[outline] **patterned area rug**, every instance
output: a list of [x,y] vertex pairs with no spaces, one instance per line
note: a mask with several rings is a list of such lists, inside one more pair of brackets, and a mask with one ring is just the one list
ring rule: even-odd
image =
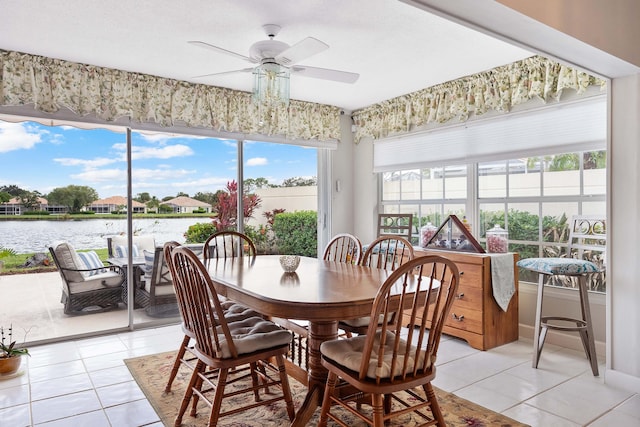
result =
[[[169,352],[124,360],[133,376],[160,417],[165,426],[173,426],[190,374],[188,369],[182,366],[174,382],[170,393],[163,393],[174,359],[175,353]],[[436,389],[439,402],[449,427],[463,426],[482,427],[488,426],[515,427],[527,426],[449,393]],[[278,402],[267,407],[261,407],[221,418],[217,426],[250,427],[279,427],[288,423],[284,402]],[[191,417],[188,410],[183,419],[183,426],[188,427],[207,426],[209,410],[208,405],[200,403],[197,417]],[[304,399],[306,387],[290,377],[290,383],[297,411]],[[390,425],[399,426],[414,426],[420,424],[419,420],[408,417]],[[223,406],[235,407],[238,402],[233,399],[244,399],[241,396],[224,400]],[[319,408],[308,425],[317,425],[319,414]],[[364,423],[354,421],[346,423],[351,426],[360,426]]]

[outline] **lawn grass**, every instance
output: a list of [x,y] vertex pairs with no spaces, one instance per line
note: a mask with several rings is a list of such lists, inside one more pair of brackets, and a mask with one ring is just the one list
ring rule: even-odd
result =
[[[11,254],[2,258],[0,260],[4,264],[0,272],[0,274],[23,274],[47,271],[53,271],[57,270],[49,253],[47,251],[46,255],[48,255],[50,260],[50,266],[41,266],[29,268],[19,268],[32,256],[36,253]],[[107,247],[102,249],[95,249],[95,251],[103,262],[108,258],[108,251]]]

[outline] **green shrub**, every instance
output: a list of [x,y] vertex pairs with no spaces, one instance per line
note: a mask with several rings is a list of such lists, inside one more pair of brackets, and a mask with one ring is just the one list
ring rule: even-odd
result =
[[186,243],[204,243],[209,236],[217,231],[215,225],[211,222],[207,223],[197,223],[190,226],[185,234]]
[[35,210],[33,211],[26,211],[21,214],[26,216],[29,215],[37,216],[50,215],[50,212],[41,210]]
[[298,212],[277,214],[274,219],[273,228],[275,236],[276,244],[281,254],[287,254],[313,257],[317,257],[317,212],[313,211],[300,211]]

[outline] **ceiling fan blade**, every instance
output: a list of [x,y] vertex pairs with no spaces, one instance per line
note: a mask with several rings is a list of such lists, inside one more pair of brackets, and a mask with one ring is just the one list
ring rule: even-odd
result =
[[204,78],[213,76],[217,76],[230,74],[244,72],[251,72],[255,69],[253,68],[243,68],[245,69],[240,69],[236,70],[221,72],[208,74],[190,77],[194,79],[200,78]]
[[298,75],[306,77],[322,79],[351,84],[356,82],[359,77],[359,73],[355,73],[329,69],[299,65],[291,68],[292,72]]
[[250,62],[254,63],[258,61],[256,61],[246,56],[214,45],[200,41],[188,41],[189,44],[222,53]]
[[307,37],[279,54],[274,58],[277,63],[286,66],[290,66],[302,60],[306,59],[323,51],[329,48],[327,44],[319,40],[312,37]]

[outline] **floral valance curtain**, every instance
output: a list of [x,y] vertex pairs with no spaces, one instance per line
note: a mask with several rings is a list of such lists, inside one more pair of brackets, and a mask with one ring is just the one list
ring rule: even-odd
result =
[[501,112],[509,112],[512,106],[537,98],[545,102],[559,99],[564,89],[572,89],[582,95],[590,85],[599,85],[604,87],[605,81],[594,77],[588,74],[539,56],[534,56],[529,58],[487,71],[458,79],[385,101],[354,112],[352,117],[357,128],[355,136],[356,143],[367,136],[377,140],[391,135],[405,133],[414,128],[432,123],[442,123],[455,119],[465,121],[473,114],[480,115],[490,110]]
[[39,56],[0,50],[0,103],[4,106],[33,105],[35,109],[47,113],[54,113],[64,107],[81,117],[91,115],[110,123],[124,117],[135,123],[154,123],[164,127],[176,125],[212,129],[219,132],[279,136],[289,139],[299,139],[324,141],[340,140],[340,111],[337,107],[291,100],[288,108],[260,111],[252,104],[250,93],[112,69],[76,63]]

